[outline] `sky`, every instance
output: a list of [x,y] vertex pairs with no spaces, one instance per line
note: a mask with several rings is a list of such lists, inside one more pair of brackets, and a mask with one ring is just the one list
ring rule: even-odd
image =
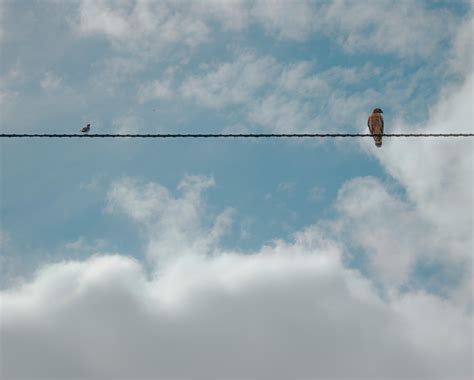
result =
[[[12,379],[469,379],[473,377],[473,138],[385,138],[379,150],[371,139],[0,139],[0,378]],[[76,133],[89,122],[93,133],[367,133],[367,118],[373,108],[383,108],[386,133],[474,133],[473,2],[461,0],[317,0],[197,1],[105,0],[0,0],[0,133]]]

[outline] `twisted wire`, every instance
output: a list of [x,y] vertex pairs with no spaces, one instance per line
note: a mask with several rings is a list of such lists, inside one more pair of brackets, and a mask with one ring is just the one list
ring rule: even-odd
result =
[[[14,133],[1,133],[0,138],[339,138],[372,137],[380,135],[345,133],[316,133],[270,134],[266,134],[262,133],[258,134],[222,134],[218,133],[212,134],[151,134],[62,134],[50,133],[38,134],[26,133],[22,134]],[[382,137],[396,138],[405,137],[409,138],[446,137],[455,137],[459,138],[474,137],[474,133],[393,133],[391,134],[381,134]]]

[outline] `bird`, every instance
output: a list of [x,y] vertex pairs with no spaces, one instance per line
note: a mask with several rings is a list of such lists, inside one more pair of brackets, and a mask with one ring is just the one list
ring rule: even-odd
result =
[[83,133],[88,133],[90,130],[90,124],[88,124],[84,127],[80,129],[82,130],[79,130]]
[[380,148],[382,145],[382,137],[384,129],[384,121],[382,115],[383,111],[379,108],[375,108],[370,116],[369,116],[367,125],[374,139],[376,146]]

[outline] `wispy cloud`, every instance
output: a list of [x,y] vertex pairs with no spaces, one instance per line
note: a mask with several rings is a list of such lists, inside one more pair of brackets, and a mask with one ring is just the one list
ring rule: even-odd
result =
[[396,2],[385,0],[374,0],[362,3],[354,0],[337,0],[325,4],[322,19],[324,32],[332,36],[345,49],[351,52],[366,51],[373,53],[391,53],[404,57],[427,57],[435,52],[441,43],[452,35],[454,23],[452,19],[448,13],[442,11],[429,9],[421,2],[407,0]]

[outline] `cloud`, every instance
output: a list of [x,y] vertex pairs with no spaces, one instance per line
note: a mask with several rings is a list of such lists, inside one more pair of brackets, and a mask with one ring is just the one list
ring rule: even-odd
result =
[[132,48],[132,43],[137,43],[136,49],[157,47],[163,44],[180,42],[191,46],[206,41],[209,30],[202,21],[173,9],[170,2],[126,1],[117,4],[109,1],[96,1],[82,0],[80,6],[79,22],[77,26],[78,32],[84,35],[102,35],[109,39],[116,48]]
[[217,248],[217,243],[232,221],[232,209],[227,209],[217,215],[214,221],[206,220],[205,206],[201,198],[202,192],[215,185],[213,177],[187,176],[179,183],[178,187],[181,197],[176,197],[165,187],[152,183],[144,184],[130,178],[125,178],[113,184],[108,194],[107,212],[120,213],[129,217],[139,225],[147,238],[147,254],[149,259],[153,261],[166,260],[173,256],[192,252],[196,254],[208,254]]
[[440,44],[445,40],[451,37],[453,30],[453,17],[445,11],[431,10],[424,6],[423,2],[406,0],[397,2],[392,2],[388,0],[373,0],[363,3],[352,0],[335,0],[325,5],[323,12],[322,22],[324,26],[324,32],[330,36],[346,50],[353,53],[360,51],[369,51],[376,54],[385,53],[390,53],[405,57],[427,57],[434,53]]
[[[406,189],[408,197],[417,205],[418,211],[423,217],[435,222],[439,229],[441,236],[451,236],[449,240],[472,246],[472,237],[470,227],[473,223],[472,172],[473,151],[471,139],[457,139],[434,141],[427,139],[418,139],[403,142],[394,140],[388,141],[384,149],[384,154],[378,156],[380,161],[391,175],[399,181]],[[471,105],[473,98],[474,76],[471,72],[465,79],[463,84],[455,87],[451,87],[442,92],[439,103],[432,108],[429,119],[421,125],[408,126],[401,122],[395,123],[393,129],[394,133],[404,130],[416,131],[424,133],[439,132],[451,133],[460,132],[472,133],[472,123],[474,116]],[[453,255],[460,249],[452,249]]]
[[190,9],[190,13],[194,14],[209,21],[215,21],[221,24],[226,29],[234,31],[238,31],[248,26],[250,19],[250,11],[249,6],[250,2],[245,0],[228,0],[225,2],[218,0],[208,0],[206,1],[202,1],[189,3],[188,1],[182,1],[178,4],[184,9]]
[[450,61],[452,67],[454,71],[463,74],[472,71],[473,63],[474,40],[472,34],[472,27],[474,19],[472,6],[468,14],[457,30],[452,46],[452,49]]
[[300,41],[306,40],[312,32],[318,29],[318,16],[314,6],[314,2],[297,0],[289,2],[282,0],[263,0],[255,2],[251,10],[251,14],[257,23],[262,25],[268,33],[282,39],[286,39]]
[[188,77],[181,86],[180,90],[184,97],[193,98],[201,104],[210,107],[219,107],[245,104],[253,99],[256,92],[266,85],[273,79],[279,68],[275,60],[271,57],[257,57],[249,52],[240,56],[233,62],[220,64],[212,68],[202,75]]
[[426,57],[433,53],[442,41],[452,34],[454,16],[446,11],[429,9],[420,1],[403,1],[395,3],[386,0],[371,1],[364,5],[352,0],[337,0],[322,3],[315,1],[297,0],[290,3],[281,0],[239,1],[228,1],[224,4],[215,0],[203,2],[170,1],[152,2],[140,0],[119,2],[82,0],[79,9],[79,15],[74,24],[78,34],[86,36],[101,35],[109,40],[116,49],[153,50],[158,47],[162,48],[169,44],[176,43],[193,46],[209,41],[217,26],[229,31],[238,31],[256,24],[262,27],[269,36],[279,39],[304,42],[317,33],[326,35],[349,52],[372,51],[397,54],[401,57]]
[[[441,260],[443,255],[449,254],[446,246],[440,244],[439,239],[435,239],[436,231],[432,224],[421,216],[413,206],[391,194],[376,178],[358,178],[348,182],[340,189],[336,205],[340,215],[336,230],[340,234],[344,236],[356,246],[360,246],[367,255],[372,276],[377,277],[387,287],[399,287],[407,284],[414,276],[415,265],[420,261]],[[444,260],[444,266],[449,264]]]
[[336,378],[423,378],[468,377],[471,370],[469,327],[471,321],[448,302],[424,293],[414,293],[383,300],[375,293],[371,283],[357,273],[343,267],[338,247],[330,243],[301,237],[292,243],[278,242],[251,255],[220,252],[216,257],[182,253],[157,268],[151,280],[136,260],[123,256],[112,255],[91,258],[82,262],[64,262],[44,267],[31,283],[1,293],[3,375],[9,378],[236,378],[304,378],[313,377]]
[[238,56],[235,60],[204,68],[204,73],[186,77],[178,90],[185,99],[192,99],[200,105],[211,108],[238,107],[246,121],[255,127],[262,127],[276,133],[295,132],[313,132],[317,130],[336,130],[354,124],[354,114],[359,118],[361,110],[369,108],[374,91],[368,90],[350,94],[344,90],[344,86],[362,82],[378,70],[369,65],[358,68],[333,67],[327,70],[317,71],[313,62],[282,63],[269,56],[258,56],[250,51]]
[[78,255],[82,253],[87,253],[88,255],[93,254],[97,252],[102,252],[107,245],[106,241],[102,239],[97,239],[93,242],[88,242],[87,239],[82,236],[80,236],[77,240],[64,244],[64,250],[71,253],[73,255]]
[[[425,290],[434,285],[440,293],[464,294],[463,300],[458,296],[458,302],[469,309],[473,306],[472,288],[468,290],[470,286],[473,238],[472,232],[474,209],[472,194],[473,176],[472,172],[473,152],[471,139],[449,139],[437,140],[426,138],[409,140],[395,139],[386,139],[382,150],[377,150],[369,140],[361,141],[361,146],[373,155],[403,190],[402,196],[389,186],[374,178],[357,178],[346,183],[339,191],[337,205],[340,217],[332,226],[332,233],[348,237],[348,244],[357,246],[364,251],[373,274],[387,287],[422,286]],[[474,117],[471,105],[474,74],[468,73],[462,84],[447,86],[441,93],[438,103],[432,107],[428,120],[419,124],[410,124],[405,121],[397,120],[387,126],[393,133],[410,131],[423,133],[452,132],[472,132],[472,121]],[[425,284],[417,283],[417,270],[424,265],[437,266],[444,269],[435,271]]]

